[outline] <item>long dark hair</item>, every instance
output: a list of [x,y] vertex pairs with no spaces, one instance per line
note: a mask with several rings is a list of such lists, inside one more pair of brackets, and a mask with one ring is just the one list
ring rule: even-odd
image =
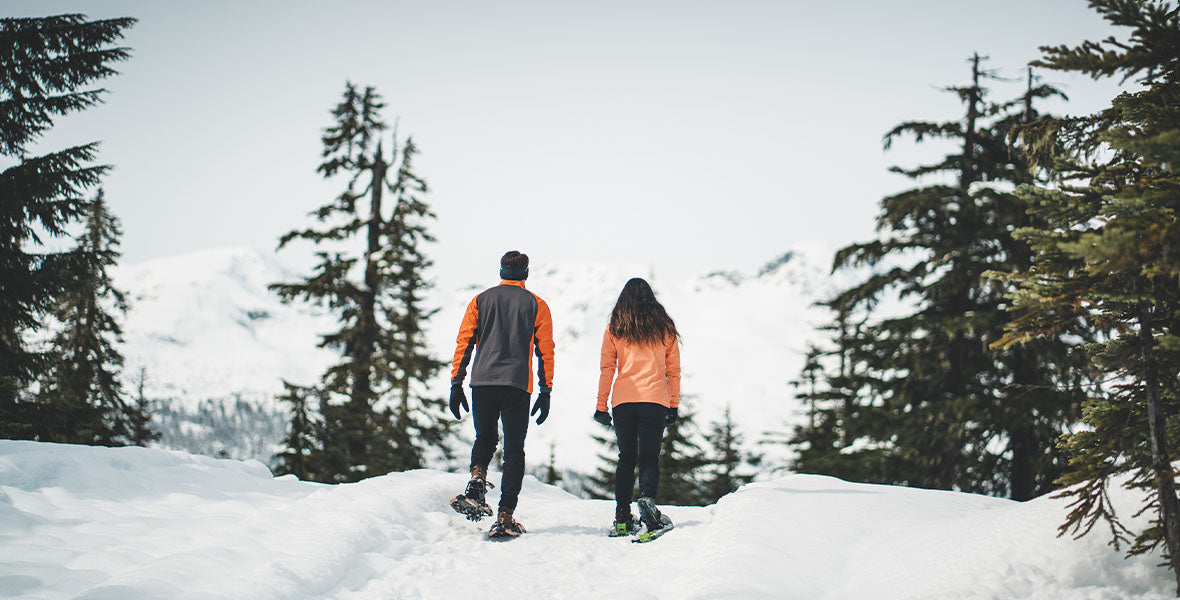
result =
[[649,284],[643,278],[632,278],[625,285],[610,316],[609,331],[615,337],[637,344],[664,344],[669,337],[679,339],[679,333],[673,321],[668,315],[665,309],[656,298]]

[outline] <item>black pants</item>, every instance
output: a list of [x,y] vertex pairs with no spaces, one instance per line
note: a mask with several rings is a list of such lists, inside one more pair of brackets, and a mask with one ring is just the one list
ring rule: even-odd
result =
[[639,497],[649,497],[654,499],[658,491],[659,473],[658,463],[667,409],[660,404],[643,402],[621,404],[613,408],[613,419],[619,450],[615,481],[616,511],[629,513],[635,480],[635,472],[637,464],[639,469]]
[[504,438],[503,467],[500,487],[501,491],[499,510],[512,512],[516,507],[525,469],[525,458],[524,445],[528,424],[530,395],[524,390],[509,386],[474,386],[472,390],[472,413],[476,436],[471,455],[471,465],[487,468],[495,452],[499,441],[498,420],[503,422]]

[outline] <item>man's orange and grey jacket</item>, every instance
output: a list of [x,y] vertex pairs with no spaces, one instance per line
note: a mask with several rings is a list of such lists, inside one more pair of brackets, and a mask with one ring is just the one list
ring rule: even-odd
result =
[[524,282],[516,280],[502,280],[499,285],[488,289],[478,295],[469,303],[457,337],[457,346],[452,365],[451,385],[461,385],[474,349],[475,355],[471,370],[470,386],[513,386],[532,394],[531,374],[534,354],[537,358],[537,378],[543,392],[551,391],[554,363],[553,327],[549,307],[542,299],[525,289]]

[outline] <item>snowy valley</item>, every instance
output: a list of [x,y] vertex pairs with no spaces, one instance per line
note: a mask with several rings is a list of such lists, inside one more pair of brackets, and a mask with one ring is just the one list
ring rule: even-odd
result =
[[[695,415],[698,427],[703,429],[729,409],[748,449],[767,454],[766,473],[786,462],[785,447],[760,443],[768,432],[785,432],[801,415],[789,382],[798,376],[805,346],[823,316],[812,304],[828,289],[827,254],[818,249],[793,251],[748,269],[717,271],[681,280],[666,280],[639,266],[587,264],[535,264],[527,286],[549,302],[554,319],[557,356],[552,414],[544,426],[530,428],[526,450],[536,468],[554,452],[558,469],[586,474],[596,467],[599,448],[590,435],[599,427],[591,420],[598,377],[598,352],[608,314],[625,280],[635,276],[648,277],[683,334],[684,408]],[[199,453],[268,462],[284,432],[287,416],[274,397],[281,389],[281,379],[310,386],[336,357],[331,351],[317,348],[318,334],[332,329],[332,318],[311,307],[284,305],[265,286],[296,277],[278,258],[250,248],[221,248],[121,267],[115,279],[132,301],[125,322],[127,387],[142,366],[147,371],[146,396],[157,400],[158,426],[164,434],[161,446]],[[430,323],[429,342],[439,359],[449,362],[459,321],[470,297],[498,281],[493,271],[486,280],[448,289],[438,286],[429,304],[440,309]],[[445,397],[450,369],[441,369],[429,392]],[[471,436],[468,418],[459,424],[460,436]],[[459,456],[468,451],[458,439]]]

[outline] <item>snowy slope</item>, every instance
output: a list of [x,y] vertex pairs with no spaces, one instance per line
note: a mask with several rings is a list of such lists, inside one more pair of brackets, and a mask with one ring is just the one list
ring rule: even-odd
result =
[[[701,427],[718,418],[728,404],[751,449],[767,429],[783,430],[799,416],[788,382],[798,374],[806,341],[814,337],[814,326],[821,317],[811,305],[830,284],[818,265],[828,261],[822,250],[795,251],[745,269],[711,272],[679,281],[665,280],[638,266],[591,264],[535,264],[527,286],[549,302],[554,318],[557,353],[553,406],[549,422],[530,430],[526,448],[535,465],[549,456],[550,444],[555,442],[559,468],[587,472],[595,466],[598,449],[589,435],[597,426],[591,419],[597,386],[599,345],[609,312],[626,279],[636,276],[648,277],[683,334],[683,386],[685,410],[693,410]],[[283,305],[265,286],[276,281],[293,280],[295,275],[275,257],[249,248],[216,249],[124,267],[117,273],[116,283],[128,292],[134,304],[126,319],[126,353],[129,376],[141,365],[148,367],[148,394],[192,409],[204,401],[243,398],[256,402],[266,410],[279,411],[272,398],[281,389],[280,378],[310,386],[336,357],[330,352],[316,348],[318,333],[331,330],[332,319],[307,307]],[[498,281],[493,271],[487,280],[453,289],[437,289],[430,302],[440,310],[431,323],[428,342],[442,361],[452,357],[458,325],[470,297]],[[438,396],[447,395],[449,371],[442,371],[430,387]],[[786,450],[771,448],[770,465],[781,464]],[[269,452],[230,452],[235,457],[267,458]],[[203,426],[186,422],[186,432]]]
[[329,330],[332,321],[310,309],[297,310],[283,304],[266,288],[270,283],[294,279],[294,275],[274,258],[248,247],[212,249],[120,267],[114,275],[116,285],[127,292],[131,308],[125,319],[125,354],[128,376],[137,373],[140,366],[146,367],[148,379],[146,393],[152,397],[172,399],[193,406],[206,398],[226,398],[235,395],[267,400],[281,389],[280,377],[298,381],[316,377],[333,358],[332,353],[318,348],[316,332]]
[[[579,499],[527,477],[517,515],[530,531],[525,537],[502,545],[482,539],[483,526],[464,521],[444,504],[464,484],[464,476],[428,470],[392,474],[353,484],[330,486],[272,477],[263,465],[145,448],[104,448],[0,440],[0,596],[33,599],[215,599],[616,598],[869,599],[1163,599],[1172,583],[1156,556],[1125,560],[1097,534],[1077,542],[1055,536],[1065,503],[1047,497],[1025,503],[965,494],[847,483],[833,478],[799,475],[749,485],[709,507],[667,507],[678,528],[652,544],[638,545],[603,535],[613,513],[610,502]],[[1112,499],[1122,515],[1132,514],[1141,501],[1118,489]]]

